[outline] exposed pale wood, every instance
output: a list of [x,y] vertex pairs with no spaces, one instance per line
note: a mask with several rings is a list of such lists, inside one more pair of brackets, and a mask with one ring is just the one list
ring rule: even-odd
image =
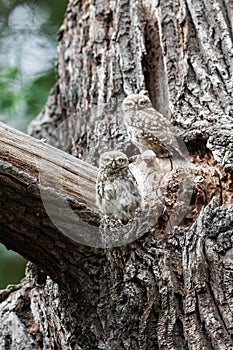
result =
[[28,177],[29,184],[33,185],[48,187],[57,191],[58,194],[71,197],[81,203],[85,205],[90,209],[96,209],[95,202],[95,182],[97,173],[97,169],[89,164],[78,159],[45,143],[18,131],[0,122],[0,159],[2,163],[1,169],[7,170],[7,162],[12,169],[8,169],[18,175]]
[[[95,210],[95,183],[96,169],[89,165],[65,153],[1,123],[0,128],[0,208],[0,240],[8,247],[20,253],[26,258],[34,262],[51,276],[59,280],[61,284],[65,285],[64,276],[69,279],[69,273],[63,271],[69,265],[68,260],[73,261],[72,255],[68,259],[68,253],[75,245],[75,241],[98,246],[98,237],[92,242],[93,232],[98,232],[99,215]],[[63,226],[59,225],[63,221]]]

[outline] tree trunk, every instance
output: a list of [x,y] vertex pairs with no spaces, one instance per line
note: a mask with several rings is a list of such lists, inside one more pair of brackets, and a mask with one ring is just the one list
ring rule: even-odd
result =
[[[149,1],[109,1],[83,2],[71,0],[59,36],[57,71],[57,82],[43,111],[29,126],[30,134],[84,161],[80,161],[39,141],[20,136],[29,143],[24,146],[17,137],[1,158],[1,190],[0,239],[7,245],[31,260],[35,265],[29,263],[25,278],[19,286],[10,286],[0,294],[0,349],[7,349],[180,349],[233,349],[233,307],[232,256],[233,208],[232,204],[233,180],[233,157],[232,76],[233,41],[232,3],[223,0]],[[151,222],[151,211],[125,226],[113,227],[100,224],[94,203],[94,185],[98,158],[105,150],[118,149],[132,156],[137,151],[128,138],[122,119],[121,103],[126,94],[138,92],[143,89],[148,90],[153,106],[168,118],[184,141],[189,152],[188,162],[192,162],[192,182],[195,186],[190,201],[189,208],[177,224],[176,209],[180,207],[181,199],[172,189],[180,181],[176,171],[168,174],[168,193],[158,220]],[[35,155],[42,144],[41,164],[34,163],[29,151],[32,146]],[[83,221],[75,222],[67,212],[67,202]],[[183,181],[189,181],[189,172],[185,169]],[[123,238],[119,245],[114,237],[117,233]],[[15,187],[18,194],[10,204]],[[109,246],[103,244],[103,233],[108,242]],[[168,224],[173,217],[173,226]]]

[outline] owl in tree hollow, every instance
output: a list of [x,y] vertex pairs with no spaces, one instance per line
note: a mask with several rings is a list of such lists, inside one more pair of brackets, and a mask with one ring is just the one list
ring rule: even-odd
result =
[[135,217],[135,210],[141,206],[141,198],[136,181],[129,168],[129,162],[128,158],[124,153],[117,151],[110,151],[102,154],[100,158],[96,187],[96,193],[97,205],[103,214],[107,215],[112,219],[119,221],[125,225],[131,218]]
[[147,150],[152,150],[158,158],[178,158],[183,157],[181,150],[176,137],[171,127],[171,123],[160,113],[154,109],[149,98],[142,93],[137,94],[131,94],[124,99],[122,106],[124,115],[123,114],[125,124],[130,138],[140,151],[142,153]]

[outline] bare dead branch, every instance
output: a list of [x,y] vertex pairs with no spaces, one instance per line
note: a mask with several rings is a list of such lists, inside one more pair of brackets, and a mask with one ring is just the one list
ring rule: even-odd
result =
[[[95,186],[96,168],[42,142],[0,123],[0,189],[1,193],[0,200],[0,240],[8,247],[18,252],[28,259],[34,262],[51,276],[60,278],[65,275],[60,270],[69,265],[68,259],[72,264],[74,257],[68,253],[76,243],[72,242],[69,238],[80,242],[82,238],[76,239],[79,233],[88,241],[99,221],[99,217],[95,209]],[[62,220],[64,224],[64,230],[58,225]],[[80,250],[87,248],[83,246]]]

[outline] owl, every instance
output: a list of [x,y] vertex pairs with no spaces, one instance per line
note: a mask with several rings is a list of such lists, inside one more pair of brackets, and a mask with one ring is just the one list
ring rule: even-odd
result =
[[153,108],[150,99],[145,95],[141,93],[137,94],[132,94],[125,98],[122,105],[124,122],[126,126],[128,134],[133,144],[135,144],[142,154],[145,150],[152,150],[158,158],[182,158],[183,154],[172,129],[171,124],[163,115]]
[[124,153],[117,151],[110,151],[102,154],[99,161],[99,168],[96,185],[96,203],[102,213],[109,217],[114,221],[117,221],[123,224],[127,224],[129,220],[135,216],[135,210],[141,206],[141,196],[135,179],[129,168],[129,162],[128,158]]

